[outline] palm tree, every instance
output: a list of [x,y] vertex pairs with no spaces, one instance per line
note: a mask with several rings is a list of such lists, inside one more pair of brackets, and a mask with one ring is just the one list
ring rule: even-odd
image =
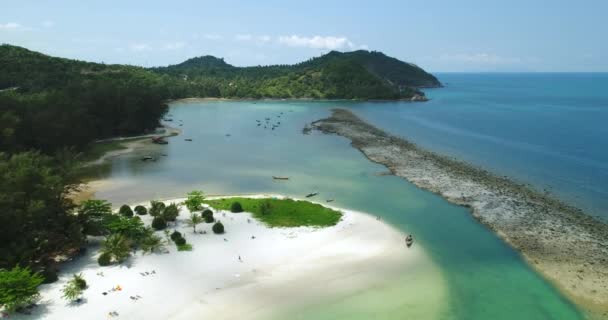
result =
[[197,225],[203,222],[203,218],[199,215],[195,213],[191,213],[190,218],[186,219],[186,224],[189,226],[193,227],[194,232],[196,233],[196,225]]
[[129,256],[131,246],[130,242],[128,238],[121,234],[110,234],[102,243],[102,247],[101,252],[110,255],[113,259],[120,263]]
[[158,236],[153,233],[149,234],[145,234],[147,235],[142,239],[140,244],[141,248],[144,253],[151,253],[155,251],[161,250],[164,246],[164,242],[162,238]]

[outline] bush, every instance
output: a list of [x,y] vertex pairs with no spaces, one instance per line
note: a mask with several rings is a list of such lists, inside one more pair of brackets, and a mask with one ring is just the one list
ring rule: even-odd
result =
[[166,221],[175,221],[177,217],[179,214],[179,210],[178,206],[174,203],[171,203],[170,205],[166,207],[163,211],[163,216]]
[[177,245],[178,252],[179,251],[191,251],[192,249],[192,245],[187,243],[185,243],[181,245]]
[[102,253],[98,258],[98,264],[101,266],[107,266],[111,264],[111,254],[107,252],[106,253]]
[[74,274],[73,277],[73,281],[77,287],[83,290],[87,288],[87,283],[85,279],[83,278],[82,274]]
[[163,202],[157,201],[152,201],[150,202],[151,206],[149,212],[150,215],[156,217],[156,216],[160,216],[163,212],[165,208],[165,204]]
[[206,223],[210,223],[214,222],[213,212],[211,210],[207,209],[202,212],[202,216]]
[[126,217],[133,217],[133,211],[130,206],[126,205],[122,205],[119,210],[119,214]]
[[137,213],[139,215],[146,215],[148,212],[146,208],[146,207],[139,205],[134,208],[135,213]]
[[212,229],[215,234],[221,234],[225,232],[224,227],[222,223],[218,221],[213,225]]
[[174,241],[178,238],[181,238],[182,236],[182,234],[178,231],[174,231],[171,235],[170,237],[172,241]]
[[204,196],[202,191],[193,191],[187,194],[187,200],[184,201],[184,203],[190,212],[194,212],[195,211],[200,210],[204,200]]
[[176,238],[174,241],[177,246],[183,245],[186,244],[186,239],[180,236],[181,237]]
[[243,210],[241,204],[238,202],[233,202],[231,206],[231,212],[236,213],[243,212]]
[[12,311],[29,304],[35,301],[39,296],[38,287],[44,280],[40,274],[31,272],[29,268],[21,268],[16,266],[10,270],[0,269],[0,305],[3,311]]
[[153,219],[151,226],[156,230],[161,230],[165,228],[166,228],[167,224],[165,219],[163,217],[157,216]]

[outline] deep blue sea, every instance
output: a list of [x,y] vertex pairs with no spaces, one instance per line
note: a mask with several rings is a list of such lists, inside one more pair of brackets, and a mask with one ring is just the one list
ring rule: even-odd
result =
[[541,191],[545,189],[560,198],[595,215],[608,219],[608,73],[439,73],[438,77],[445,87],[425,90],[431,101],[424,103],[398,104],[388,103],[379,108],[377,103],[358,104],[352,107],[358,114],[379,127],[397,135],[402,136],[428,149],[458,158],[525,183],[529,183]]

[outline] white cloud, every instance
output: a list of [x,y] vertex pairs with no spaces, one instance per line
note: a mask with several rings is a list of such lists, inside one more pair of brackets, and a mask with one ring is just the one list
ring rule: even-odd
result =
[[134,43],[129,45],[129,50],[136,52],[145,51],[150,50],[151,48],[148,44],[144,43]]
[[507,57],[494,54],[481,52],[482,53],[470,53],[448,54],[444,54],[439,57],[440,60],[455,62],[460,62],[476,64],[494,65],[507,64],[513,64],[522,62],[520,58],[512,57]]
[[346,37],[330,36],[321,36],[317,35],[310,37],[295,35],[288,36],[280,36],[278,39],[278,43],[292,47],[304,47],[316,49],[336,50],[337,49],[364,49],[368,47],[365,45],[358,46]]
[[163,46],[163,49],[168,50],[179,50],[185,47],[187,43],[183,42],[174,42],[172,43],[168,43]]
[[45,28],[52,28],[55,24],[55,22],[50,20],[47,20],[42,22],[42,26]]
[[0,25],[0,30],[12,30],[21,29],[23,28],[20,24],[12,22],[7,22],[9,23],[1,24]]

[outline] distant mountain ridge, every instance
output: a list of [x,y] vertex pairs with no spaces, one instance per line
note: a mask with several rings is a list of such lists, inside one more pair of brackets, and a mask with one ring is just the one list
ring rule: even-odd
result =
[[150,68],[151,71],[196,83],[215,82],[225,87],[221,96],[230,96],[256,98],[311,98],[315,99],[332,98],[355,99],[409,99],[415,97],[425,97],[419,88],[438,87],[442,85],[436,78],[419,67],[388,56],[380,52],[360,50],[351,52],[343,52],[332,51],[324,55],[291,65],[278,65],[243,67],[236,67],[226,63],[223,59],[210,56],[203,56],[190,59],[178,64],[165,67]]

